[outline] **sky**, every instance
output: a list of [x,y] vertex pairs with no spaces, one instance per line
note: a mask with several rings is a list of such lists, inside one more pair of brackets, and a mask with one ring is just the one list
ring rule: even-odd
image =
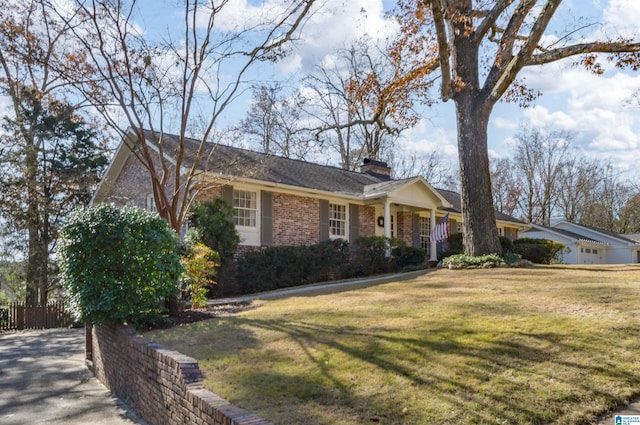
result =
[[[525,69],[520,75],[530,87],[544,93],[526,109],[514,104],[501,102],[495,108],[490,119],[489,132],[489,152],[493,159],[512,156],[514,137],[522,126],[547,130],[562,130],[570,132],[574,137],[572,145],[575,150],[588,156],[610,160],[623,176],[639,180],[638,161],[640,154],[640,104],[631,102],[632,94],[640,88],[640,73],[616,69],[610,62],[603,61],[604,75],[597,76],[573,64],[571,60]],[[304,29],[303,37],[294,56],[276,66],[279,72],[286,74],[305,70],[336,48],[342,47],[346,40],[355,38],[365,30],[372,36],[388,34],[391,29],[383,13],[394,5],[393,0],[326,0],[325,11],[314,16]],[[583,22],[588,25],[580,34],[587,40],[601,39],[605,36],[640,36],[640,0],[564,0],[549,27],[559,30]],[[457,163],[456,125],[453,102],[441,103],[424,111],[423,118],[416,127],[406,132],[401,141],[403,147],[409,151],[428,152],[437,149],[444,159]]]
[[[561,62],[526,69],[519,75],[530,88],[541,91],[542,95],[526,108],[503,102],[497,104],[491,116],[489,126],[489,153],[492,158],[512,157],[515,136],[523,126],[551,131],[556,130],[569,131],[573,136],[572,147],[579,153],[592,157],[610,160],[623,176],[640,182],[640,169],[637,165],[640,157],[640,103],[631,101],[633,93],[640,90],[640,74],[616,69],[608,61],[603,61],[604,75],[597,76],[573,64],[570,59]],[[261,79],[288,79],[310,72],[315,65],[366,32],[369,36],[382,38],[394,32],[394,26],[384,14],[395,6],[396,0],[316,0],[323,5],[305,24],[300,39],[296,41],[295,48],[286,59],[273,65],[264,65],[258,71]],[[579,33],[583,40],[593,40],[621,36],[640,38],[640,0],[563,0],[549,27],[560,33],[568,27],[584,24],[584,29]],[[436,149],[443,160],[450,162],[455,170],[457,161],[456,124],[454,106],[451,101],[446,103],[439,102],[423,111],[420,122],[401,136],[400,144],[405,151],[428,154]],[[217,22],[218,28],[229,29],[252,20],[261,15],[260,6],[278,9],[281,0],[232,0],[224,7],[225,15]],[[181,18],[152,0],[140,0],[140,26],[147,31],[161,31],[174,25],[172,20]],[[236,102],[227,115],[228,120],[242,116],[251,100],[247,94]],[[551,32],[546,39],[553,41],[556,36]]]

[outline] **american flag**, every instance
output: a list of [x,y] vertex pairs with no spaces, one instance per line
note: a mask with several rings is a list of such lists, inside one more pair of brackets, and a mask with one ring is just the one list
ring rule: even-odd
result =
[[434,228],[430,235],[430,242],[436,242],[447,239],[449,236],[449,232],[448,213],[440,220]]

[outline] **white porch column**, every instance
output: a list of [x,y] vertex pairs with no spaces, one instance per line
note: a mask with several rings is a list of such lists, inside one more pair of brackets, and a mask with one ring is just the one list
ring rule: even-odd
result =
[[[435,242],[430,242],[430,261],[437,261],[437,243]],[[436,224],[436,220],[435,209],[430,210],[430,234],[432,233],[435,228]]]
[[384,209],[384,236],[388,238],[392,237],[391,236],[391,204],[389,200],[385,200]]
[[[387,198],[384,205],[384,236],[387,238],[391,238],[391,203]],[[391,256],[391,252],[390,247],[388,241],[387,243],[386,256],[389,257]]]

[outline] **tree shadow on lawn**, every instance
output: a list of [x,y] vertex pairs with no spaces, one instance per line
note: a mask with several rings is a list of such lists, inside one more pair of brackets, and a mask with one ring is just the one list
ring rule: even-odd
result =
[[[324,420],[308,413],[311,405],[334,411],[361,423],[421,423],[426,420],[461,420],[467,423],[515,423],[542,424],[565,418],[567,423],[588,423],[598,415],[637,394],[632,394],[633,383],[640,380],[640,371],[621,370],[616,364],[590,365],[588,359],[580,359],[581,344],[571,342],[571,336],[548,333],[501,332],[488,338],[484,335],[474,335],[474,331],[454,331],[449,327],[426,330],[415,337],[398,337],[384,333],[385,329],[361,330],[348,325],[332,326],[297,321],[286,323],[275,320],[254,320],[241,317],[227,317],[222,326],[251,333],[251,328],[266,330],[284,335],[296,343],[316,373],[283,374],[276,371],[251,368],[232,378],[238,383],[237,398],[252,401],[252,388],[258,383],[269,386],[267,391],[273,398],[242,407],[259,410],[262,406],[279,406],[300,424],[331,423],[336,418]],[[334,350],[355,363],[348,375],[378,373],[401,378],[408,384],[412,393],[423,393],[413,405],[407,402],[407,392],[392,389],[389,393],[359,387],[358,383],[346,378],[344,367],[335,367],[326,361],[324,353]],[[605,388],[594,388],[594,375],[614,387],[619,383],[630,386],[625,394],[612,394]],[[481,338],[481,342],[469,344],[448,337],[461,334],[467,339]],[[216,359],[237,354],[222,348],[216,350]],[[250,338],[251,343],[259,350],[262,343],[256,338]],[[291,395],[286,388],[296,388],[299,392]]]

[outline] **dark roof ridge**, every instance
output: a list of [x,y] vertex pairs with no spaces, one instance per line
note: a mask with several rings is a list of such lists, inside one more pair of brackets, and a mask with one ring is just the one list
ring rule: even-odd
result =
[[[225,148],[234,150],[266,158],[274,158],[289,161],[297,162],[305,165],[309,165],[326,168],[330,168],[340,172],[357,174],[359,176],[366,175],[374,177],[381,182],[385,180],[371,174],[364,173],[354,170],[344,169],[344,168],[329,164],[322,164],[315,162],[308,161],[303,159],[287,157],[270,153],[266,153],[250,149],[229,144],[205,141],[204,143],[215,149],[216,146],[221,146]],[[188,139],[190,143],[198,145],[201,143],[201,140],[186,135],[184,139]],[[163,132],[163,136],[168,136],[173,138],[177,138],[180,136],[167,132]],[[145,129],[145,133],[150,133],[150,130]]]
[[586,225],[578,223],[573,223],[569,221],[565,220],[562,220],[568,223],[576,225],[594,231],[605,234],[605,235],[636,244],[638,243],[638,242],[631,239],[627,238],[616,232],[604,229]]

